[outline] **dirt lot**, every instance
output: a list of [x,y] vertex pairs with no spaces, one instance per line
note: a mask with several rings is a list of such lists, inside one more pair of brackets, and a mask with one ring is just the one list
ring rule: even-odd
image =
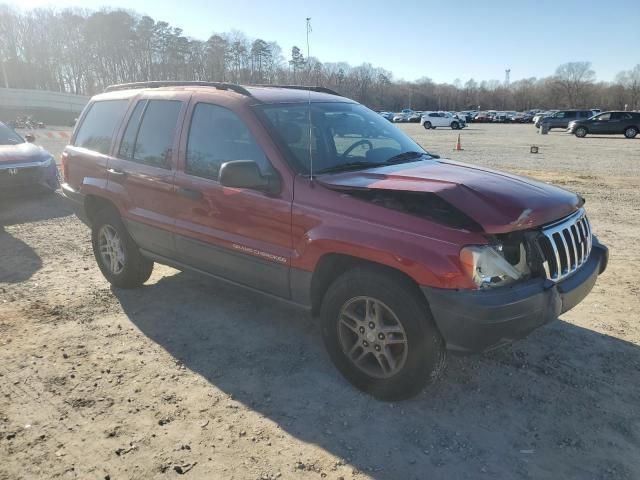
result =
[[[559,132],[539,137],[531,125],[472,126],[462,132],[463,152],[452,152],[457,133],[447,130],[425,131],[417,125],[403,126],[429,150],[457,159],[523,173],[573,189],[584,195],[595,232],[611,250],[610,266],[588,298],[563,318],[510,347],[481,357],[451,358],[445,378],[413,400],[395,404],[381,403],[355,391],[340,377],[325,355],[316,323],[295,308],[192,274],[158,266],[146,287],[136,291],[111,290],[92,258],[88,230],[66,209],[58,196],[0,201],[0,479],[43,478],[113,479],[186,478],[231,479],[290,478],[367,479],[640,479],[640,284],[637,277],[640,270],[640,139],[571,137]],[[42,138],[42,143],[57,154],[61,145]],[[530,155],[529,146],[538,145],[542,153]]]

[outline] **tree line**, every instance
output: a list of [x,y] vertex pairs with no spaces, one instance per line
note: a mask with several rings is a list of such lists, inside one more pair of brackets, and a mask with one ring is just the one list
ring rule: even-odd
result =
[[596,107],[607,109],[640,109],[640,64],[627,71],[620,72],[612,82],[597,81],[590,62],[570,62],[558,67],[554,75],[542,78],[526,78],[508,84],[497,80],[482,81],[457,79],[452,83],[436,83],[426,76],[416,81],[395,80],[391,71],[365,63],[355,67],[343,62],[323,62],[313,57],[307,58],[297,45],[284,52],[276,42],[249,38],[240,31],[213,34],[206,41],[190,38],[179,27],[125,10],[41,9],[20,11],[0,4],[0,86],[18,88],[39,89],[89,95],[101,92],[107,85],[136,81],[159,80],[221,81],[245,84],[301,84],[327,87],[376,109],[396,111],[408,107],[418,110],[451,110],[474,109],[523,110],[535,108]]

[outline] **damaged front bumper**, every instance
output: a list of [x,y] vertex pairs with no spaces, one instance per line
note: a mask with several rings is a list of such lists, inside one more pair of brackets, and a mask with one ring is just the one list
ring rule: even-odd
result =
[[428,301],[435,321],[444,339],[449,350],[461,353],[483,352],[494,349],[524,337],[537,328],[556,319],[559,315],[571,309],[586,297],[593,287],[599,274],[605,270],[608,262],[608,248],[598,243],[594,236],[592,250],[588,260],[574,274],[560,282],[556,283],[543,279],[534,279],[507,287],[482,290],[455,290],[426,287],[421,288]]

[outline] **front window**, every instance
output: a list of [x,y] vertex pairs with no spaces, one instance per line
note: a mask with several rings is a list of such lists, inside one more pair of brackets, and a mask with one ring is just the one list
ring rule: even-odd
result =
[[206,103],[198,103],[194,110],[189,131],[186,160],[185,172],[192,175],[214,180],[217,180],[221,165],[226,162],[236,160],[252,160],[256,162],[263,173],[269,172],[270,165],[264,154],[246,125],[234,112],[223,107]]
[[17,144],[24,143],[22,137],[12,130],[4,125],[0,124],[0,145],[13,145]]
[[313,161],[313,173],[372,167],[378,165],[423,159],[427,152],[400,130],[364,106],[357,104],[332,102],[328,103],[263,105],[258,107],[264,114],[264,119],[275,131],[277,135],[288,151],[296,168],[307,175],[311,170],[310,166]]
[[611,117],[611,114],[609,113],[605,113],[595,117],[594,120],[599,121],[609,121]]

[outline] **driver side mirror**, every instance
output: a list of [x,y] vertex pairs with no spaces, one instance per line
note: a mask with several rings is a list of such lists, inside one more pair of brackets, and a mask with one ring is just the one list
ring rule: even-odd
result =
[[264,175],[261,173],[257,163],[252,160],[236,160],[223,163],[220,168],[219,175],[219,181],[221,185],[234,188],[244,188],[263,191],[268,194],[273,195],[280,193],[281,186],[279,177],[275,174],[271,175]]
[[26,134],[24,138],[27,143],[34,143],[36,138],[34,137],[36,136],[30,133],[28,134]]

